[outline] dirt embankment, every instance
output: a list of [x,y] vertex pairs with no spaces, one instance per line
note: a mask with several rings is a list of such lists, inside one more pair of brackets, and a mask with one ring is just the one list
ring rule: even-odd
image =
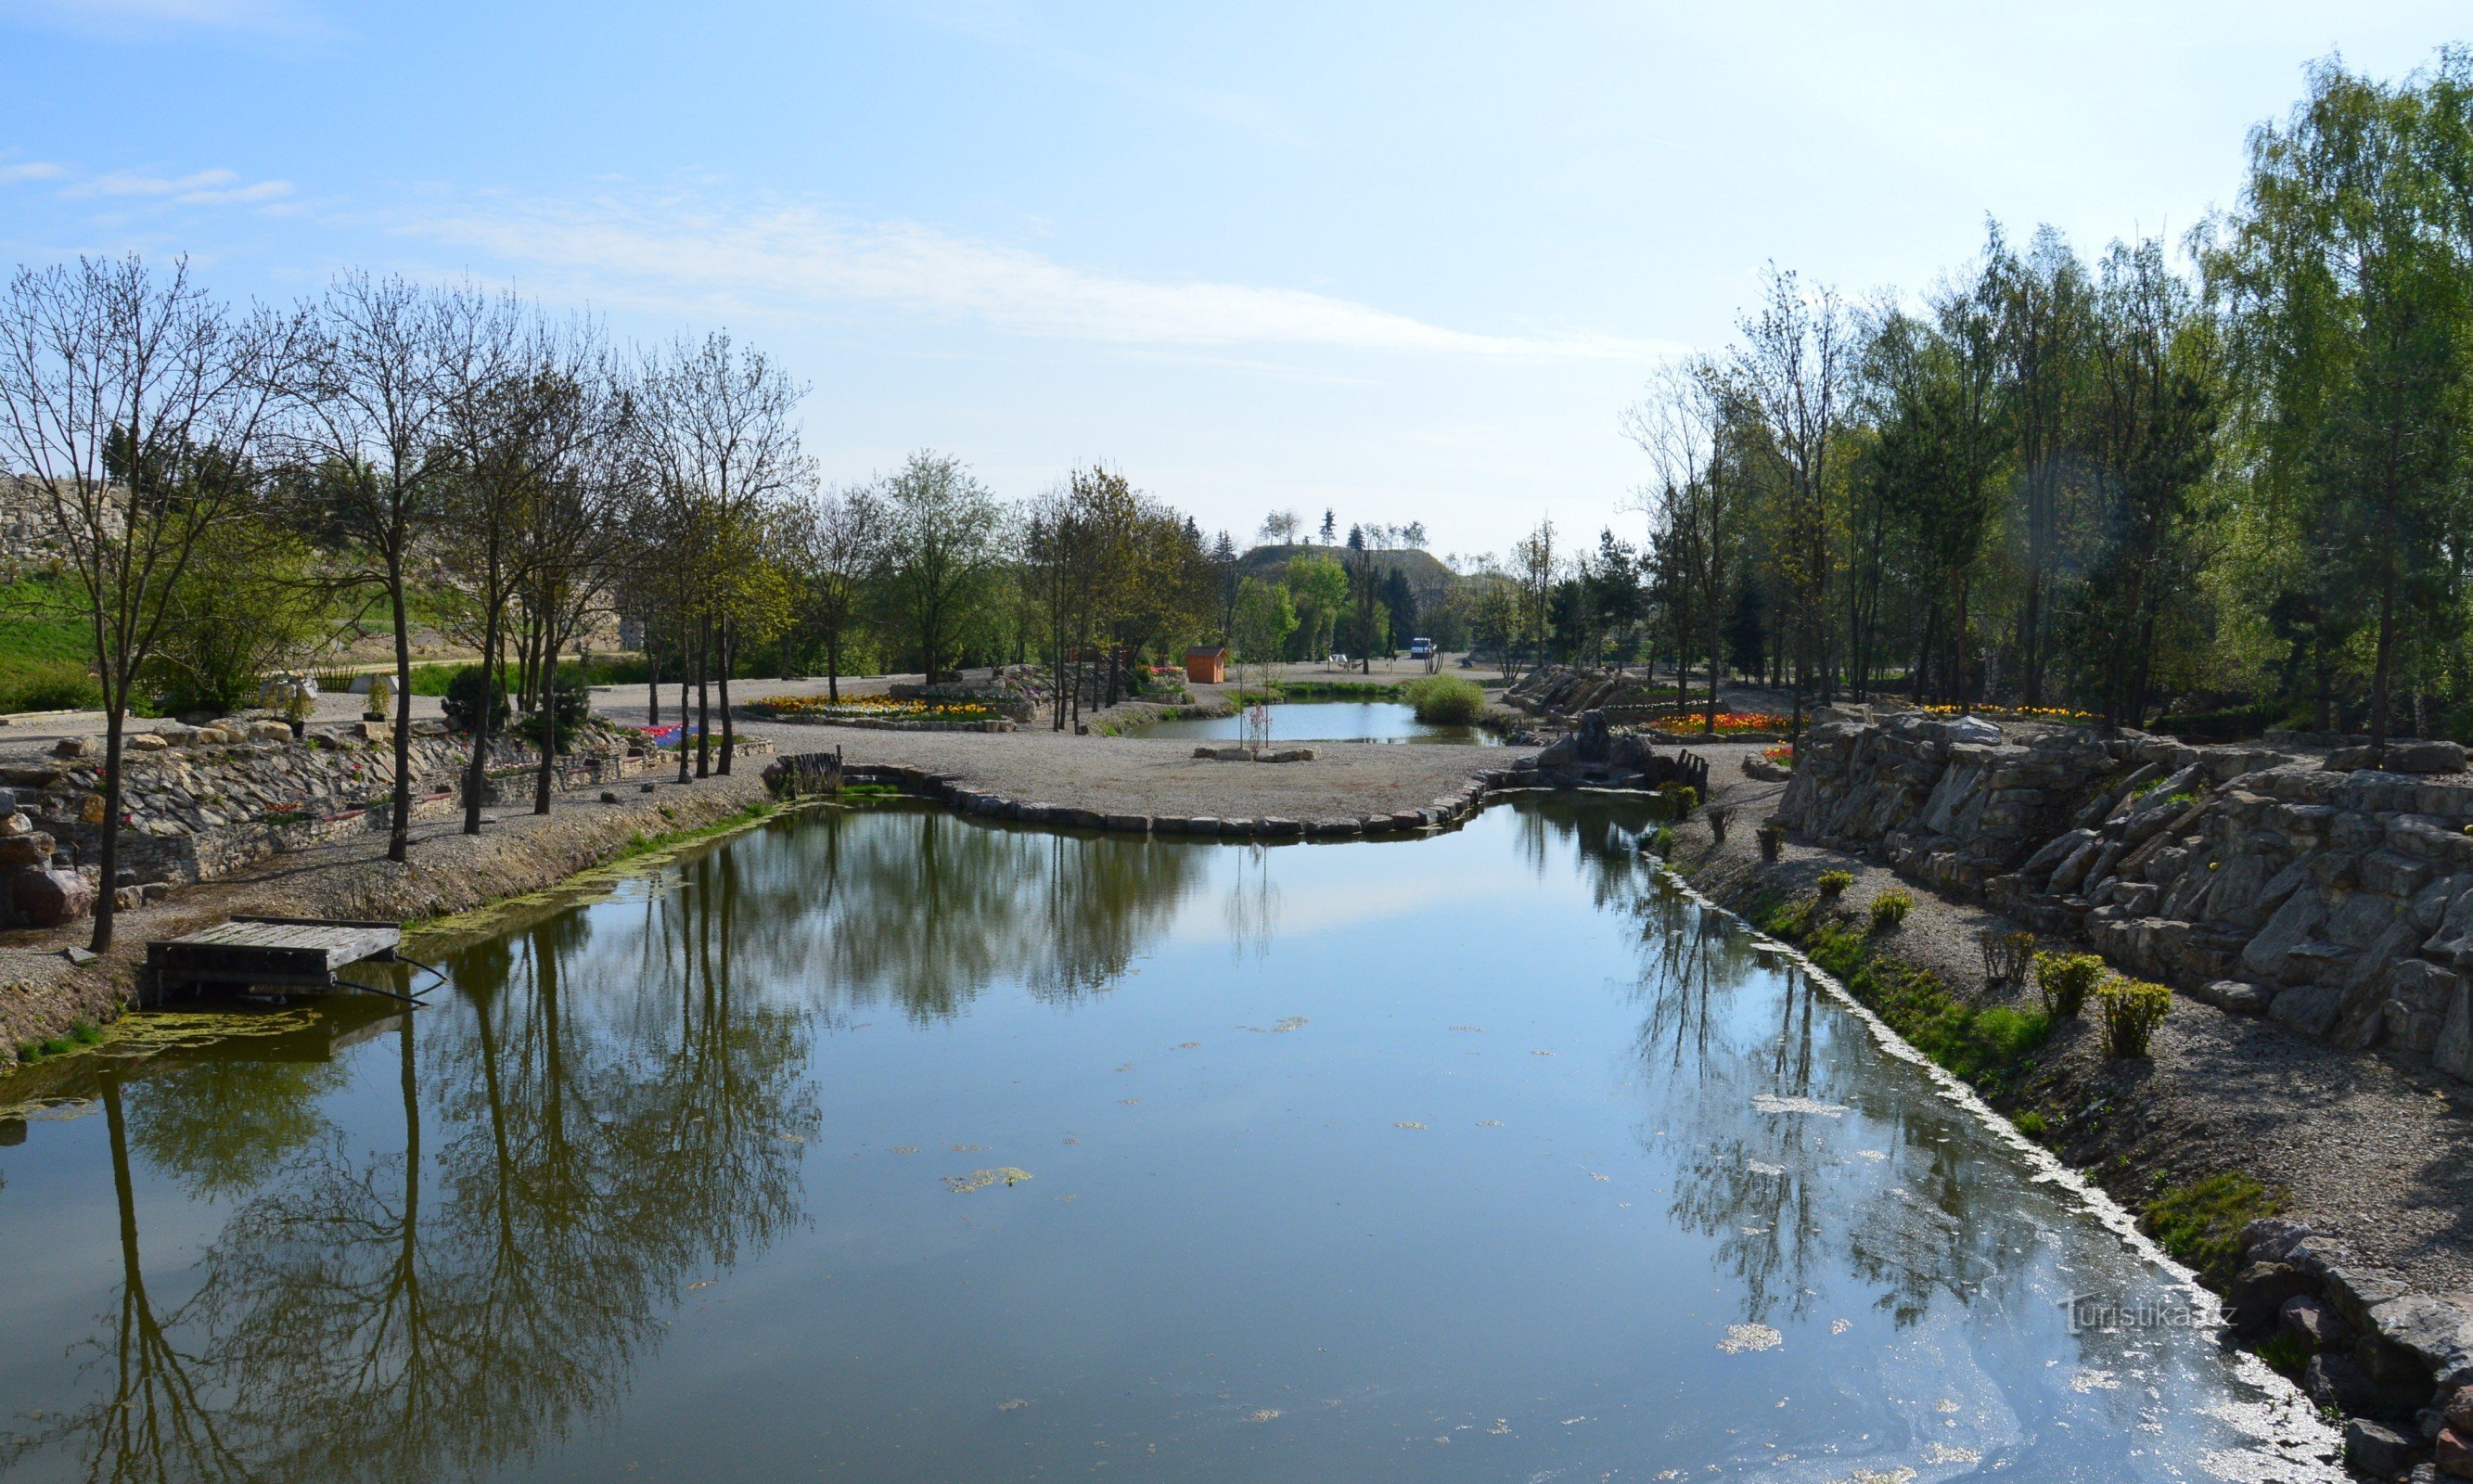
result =
[[[2144,1210],[2160,1191],[2225,1171],[2245,1172],[2282,1197],[2289,1213],[2343,1238],[2368,1262],[2401,1271],[2426,1291],[2473,1290],[2473,1109],[2461,1085],[2382,1054],[2347,1052],[2277,1024],[2177,997],[2146,1060],[2108,1060],[2091,1020],[2063,1020],[1996,1102],[2010,1113],[2038,1113],[2053,1148],[2132,1209]],[[1972,1003],[2032,1003],[2030,987],[1988,987],[1977,933],[2020,927],[1986,907],[1945,899],[1864,856],[1788,841],[1777,863],[1761,862],[1752,826],[1774,810],[1784,785],[1744,778],[1740,762],[1750,747],[1710,747],[1714,802],[1734,806],[1737,824],[1719,847],[1702,818],[1680,827],[1673,865],[1714,900],[1749,916],[1779,902],[1813,897],[1820,872],[1842,869],[1855,877],[1842,898],[1858,915],[1882,891],[1909,891],[1915,907],[1878,949],[1933,971],[1951,992]]]

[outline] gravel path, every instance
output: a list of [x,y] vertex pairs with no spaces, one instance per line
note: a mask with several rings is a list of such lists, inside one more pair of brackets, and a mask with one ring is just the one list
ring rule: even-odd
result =
[[[2338,1233],[2370,1262],[2398,1269],[2428,1291],[2473,1290],[2473,1101],[2465,1088],[2423,1068],[2334,1048],[2270,1022],[2178,998],[2147,1061],[2115,1062],[2104,1058],[2091,1022],[2064,1023],[2019,1100],[2067,1130],[2057,1147],[2132,1209],[2141,1209],[2159,1186],[2239,1169],[2288,1195],[2291,1213]],[[1784,785],[1745,779],[1739,765],[1751,747],[1712,746],[1714,802],[1734,804],[1739,822],[1723,848],[1715,847],[1704,825],[1686,826],[1674,864],[1712,898],[1741,910],[1765,896],[1810,895],[1820,871],[1840,868],[1856,875],[1844,898],[1855,910],[1891,887],[1910,892],[1915,906],[1893,939],[1894,950],[1976,1002],[2016,1001],[2032,991],[1987,992],[1976,934],[2017,926],[1985,908],[1945,900],[1864,858],[1789,842],[1776,865],[1760,863],[1751,826],[1773,810]]]

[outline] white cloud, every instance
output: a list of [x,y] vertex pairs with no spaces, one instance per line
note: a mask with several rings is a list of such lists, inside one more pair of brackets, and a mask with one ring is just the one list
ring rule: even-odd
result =
[[0,167],[0,183],[13,179],[71,180],[58,193],[64,198],[154,201],[194,205],[262,204],[289,197],[294,187],[280,179],[248,182],[235,171],[220,168],[175,176],[141,170],[123,169],[84,177],[66,167],[47,163],[26,167],[23,176],[12,175],[11,167]]
[[1334,297],[1289,288],[1124,275],[1077,268],[1019,248],[958,237],[916,223],[860,224],[798,205],[734,213],[678,199],[643,204],[606,199],[566,204],[477,203],[397,213],[388,220],[399,231],[557,273],[596,297],[715,302],[825,310],[859,305],[885,306],[1020,335],[1175,347],[1286,346],[1501,358],[1651,361],[1671,347],[1611,337],[1472,333]]
[[11,163],[0,163],[0,185],[24,181],[55,180],[64,177],[69,173],[66,167],[49,161],[23,161]]

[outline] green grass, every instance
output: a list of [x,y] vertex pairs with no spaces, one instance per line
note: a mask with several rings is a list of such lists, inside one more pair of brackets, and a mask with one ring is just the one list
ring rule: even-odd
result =
[[[780,811],[784,806],[768,802],[756,802],[708,825],[665,832],[649,836],[639,833],[633,835],[625,848],[612,857],[613,863],[727,834]],[[674,818],[670,805],[663,804],[658,809],[665,819]]]
[[2237,1273],[2245,1257],[2239,1235],[2247,1222],[2274,1214],[2284,1207],[2282,1198],[2246,1173],[2225,1172],[2164,1190],[2148,1206],[2143,1225],[2165,1250],[2221,1290]]
[[1880,951],[1856,927],[1823,917],[1816,901],[1771,909],[1755,920],[1761,930],[1802,945],[1809,956],[1918,1051],[1971,1085],[1989,1090],[2005,1085],[2051,1032],[2051,1018],[2039,1011],[1974,1006],[1951,994],[1933,972]]
[[16,1048],[20,1064],[29,1064],[100,1043],[105,1038],[101,1027],[87,1021],[77,1021],[66,1035],[25,1043]]
[[2267,1364],[2286,1376],[2297,1378],[2303,1374],[2314,1352],[2311,1345],[2294,1334],[2279,1330],[2255,1346],[2255,1352]]
[[0,712],[93,708],[101,706],[101,692],[88,668],[92,658],[92,636],[79,611],[84,607],[75,584],[63,577],[34,577],[0,586]]
[[2012,1122],[2019,1132],[2029,1138],[2040,1142],[2046,1137],[2048,1131],[2047,1121],[2039,1112],[2029,1110],[2014,1115]]
[[1384,682],[1291,680],[1277,682],[1263,689],[1240,691],[1236,697],[1238,704],[1322,701],[1384,701],[1402,699],[1403,686]]

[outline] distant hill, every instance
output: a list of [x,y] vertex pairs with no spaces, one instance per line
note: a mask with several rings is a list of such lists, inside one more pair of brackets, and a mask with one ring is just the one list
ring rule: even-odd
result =
[[[1447,591],[1461,580],[1456,573],[1429,552],[1415,547],[1374,552],[1375,565],[1387,574],[1393,568],[1405,569],[1411,588],[1423,602],[1429,594]],[[1347,565],[1354,556],[1344,544],[1326,547],[1314,542],[1258,546],[1242,554],[1237,564],[1241,576],[1269,579],[1278,576],[1291,558],[1298,556],[1327,556]]]

